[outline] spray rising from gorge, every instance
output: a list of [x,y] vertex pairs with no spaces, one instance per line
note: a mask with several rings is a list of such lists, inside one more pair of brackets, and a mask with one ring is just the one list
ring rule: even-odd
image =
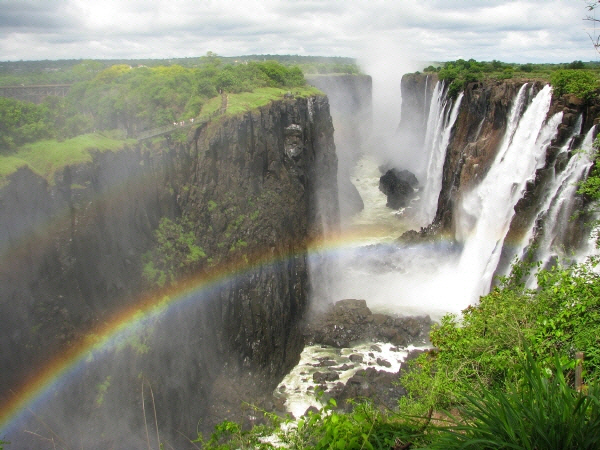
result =
[[[589,229],[574,230],[565,243],[564,220],[574,208],[585,209],[572,185],[590,169],[590,158],[576,158],[575,148],[589,146],[595,130],[577,105],[553,105],[551,89],[539,83],[474,84],[454,98],[448,95],[447,86],[430,75],[405,75],[402,92],[389,89],[384,94],[398,111],[382,108],[376,93],[372,105],[369,77],[342,77],[322,88],[330,97],[334,128],[324,97],[286,98],[261,109],[194,130],[187,143],[168,143],[156,157],[137,148],[120,156],[96,156],[92,165],[65,170],[56,187],[47,186],[25,170],[17,181],[38,186],[35,198],[50,206],[58,198],[61,211],[69,211],[43,260],[60,268],[41,279],[49,294],[43,306],[60,325],[65,312],[52,303],[64,297],[59,272],[79,269],[72,261],[89,261],[81,272],[111,293],[119,291],[133,272],[131,260],[147,251],[161,216],[175,218],[184,212],[192,216],[201,246],[224,258],[239,261],[208,278],[191,278],[181,291],[164,292],[165,296],[135,303],[122,318],[102,317],[108,328],[60,366],[49,367],[47,375],[16,401],[8,438],[20,449],[40,440],[22,430],[48,435],[40,419],[72,447],[107,448],[116,441],[131,448],[167,441],[188,445],[201,417],[204,429],[224,418],[246,398],[242,390],[252,388],[255,396],[269,395],[279,380],[297,364],[304,344],[300,323],[310,305],[323,307],[342,299],[363,299],[375,311],[407,316],[427,314],[438,320],[446,312],[458,312],[489,290],[493,275],[503,270],[501,264],[523,254],[535,239],[553,242],[553,248],[579,249],[586,245]],[[382,172],[391,168],[411,170],[420,183],[407,207],[391,210],[379,186]],[[121,166],[149,181],[121,202],[97,201],[84,177],[92,177],[101,191],[121,181]],[[368,363],[406,355],[387,343]],[[340,196],[342,233],[337,237],[337,191]],[[33,326],[13,331],[10,338],[17,343],[20,333],[37,331]],[[43,251],[45,247],[30,245],[22,251]],[[83,284],[69,287],[75,292],[91,288]],[[6,190],[16,199],[18,190],[14,185]],[[3,357],[14,351],[7,342]],[[556,253],[549,253],[543,260],[552,262]],[[262,403],[273,409],[273,401],[269,398]],[[99,230],[86,228],[97,221]],[[154,425],[150,408],[157,410]],[[95,252],[110,247],[109,254]],[[111,266],[114,257],[122,264]]]
[[[351,176],[365,203],[364,210],[354,218],[349,228],[361,230],[361,243],[347,248],[335,256],[338,269],[331,288],[338,298],[364,298],[372,309],[400,314],[428,314],[437,319],[447,312],[457,313],[489,291],[496,275],[505,274],[514,258],[521,257],[542,229],[546,240],[553,240],[553,248],[584,255],[590,230],[581,221],[568,232],[568,219],[582,199],[576,193],[576,183],[586,175],[591,163],[590,157],[574,152],[578,147],[590,151],[595,129],[586,124],[586,140],[582,143],[582,111],[576,112],[577,122],[572,121],[573,110],[551,112],[552,88],[534,83],[513,84],[498,95],[488,86],[479,86],[478,97],[497,95],[496,102],[506,105],[502,125],[488,133],[486,122],[500,122],[497,117],[485,117],[498,106],[488,106],[476,117],[468,117],[469,136],[464,135],[466,110],[477,108],[472,102],[473,92],[461,92],[454,100],[447,97],[447,86],[428,75],[405,79],[411,90],[402,92],[402,123],[383,152],[377,145],[383,139],[379,136],[367,141]],[[413,170],[420,182],[416,196],[407,207],[396,211],[385,207],[385,195],[377,189],[381,167]],[[555,173],[554,183],[548,181],[538,187],[535,202],[538,218],[526,218],[517,212],[521,201],[543,171]],[[405,230],[428,228],[429,235],[438,234],[434,239],[397,240]],[[565,130],[558,138],[558,130],[569,129],[570,138],[564,143]],[[459,157],[451,154],[449,148],[464,149]],[[555,254],[540,255],[541,260],[548,262]],[[344,157],[343,148],[338,148],[339,159]],[[459,166],[451,159],[460,157]]]

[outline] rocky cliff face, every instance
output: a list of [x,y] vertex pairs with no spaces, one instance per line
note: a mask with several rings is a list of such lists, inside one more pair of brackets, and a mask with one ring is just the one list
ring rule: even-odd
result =
[[372,77],[367,75],[312,75],[307,77],[308,82],[326,93],[330,100],[336,139],[336,146],[339,158],[338,183],[340,198],[340,209],[342,218],[346,218],[362,210],[364,206],[359,193],[350,180],[350,173],[369,139],[372,128]]
[[[453,127],[445,158],[441,190],[435,219],[429,228],[454,236],[454,209],[461,194],[467,191],[483,179],[495,158],[506,129],[509,112],[516,94],[525,81],[521,79],[470,83],[465,89],[458,116]],[[529,185],[524,197],[515,208],[516,214],[511,225],[509,239],[523,233],[524,229],[531,224],[534,204],[538,201],[550,173],[555,171],[557,149],[564,144],[573,131],[577,118],[581,115],[583,119],[582,134],[590,129],[600,112],[600,104],[597,99],[587,104],[569,95],[553,98],[548,117],[562,111],[564,115],[556,137],[547,150],[546,166],[538,171],[536,178]],[[437,79],[435,75],[409,74],[402,79],[403,113],[399,129],[403,144],[422,149],[431,97]],[[533,97],[544,86],[540,81],[530,82],[529,98]],[[557,173],[564,168],[564,160],[556,166]]]
[[183,430],[192,435],[200,418],[204,428],[227,415],[227,409],[249,395],[267,391],[297,362],[304,343],[298,326],[307,307],[309,286],[306,250],[311,239],[336,228],[339,220],[337,201],[337,160],[327,97],[284,99],[240,116],[220,119],[192,130],[186,143],[140,145],[115,153],[94,153],[90,164],[67,167],[50,183],[26,169],[18,170],[0,190],[0,239],[3,257],[0,268],[0,367],[1,397],[6,399],[33,370],[70,347],[87,332],[117,312],[152,294],[142,275],[142,256],[157,247],[155,231],[162,217],[190,222],[195,242],[205,253],[199,272],[230,274],[211,292],[189,290],[190,300],[144,334],[142,347],[122,350],[96,371],[89,369],[61,413],[56,407],[53,414],[81,416],[82,424],[63,431],[73,437],[71,443],[88,448],[82,430],[101,412],[78,412],[77,388],[85,397],[86,384],[112,379],[112,386],[103,397],[104,411],[119,411],[120,424],[106,423],[107,443],[122,432],[135,438],[139,419],[140,393],[125,386],[139,385],[140,373],[151,384],[162,430]]

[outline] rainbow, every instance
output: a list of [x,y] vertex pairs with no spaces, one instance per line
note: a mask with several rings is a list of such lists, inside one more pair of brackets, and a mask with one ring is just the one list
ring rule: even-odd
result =
[[179,284],[176,289],[140,299],[131,306],[119,312],[99,326],[88,333],[83,339],[55,358],[39,370],[17,390],[6,403],[0,406],[0,439],[17,432],[17,426],[29,417],[35,409],[47,401],[51,393],[67,385],[69,381],[81,371],[87,361],[115,348],[149,324],[164,316],[173,308],[198,298],[199,294],[210,294],[231,281],[257,270],[298,256],[334,252],[358,245],[364,238],[364,234],[348,233],[325,241],[321,240],[310,243],[307,250],[297,254],[289,254],[279,258],[274,258],[270,255],[262,255],[252,258],[251,262],[239,261],[209,273],[205,273]]
[[[142,298],[127,308],[117,313],[98,327],[92,330],[81,340],[39,370],[17,390],[6,403],[0,406],[0,439],[18,432],[18,425],[31,416],[32,412],[47,401],[51,393],[67,385],[82,369],[87,361],[115,348],[139,331],[157,319],[165,316],[173,308],[197,299],[200,294],[208,295],[236,279],[259,269],[277,264],[299,256],[323,255],[327,256],[364,245],[366,237],[372,242],[373,235],[362,229],[344,233],[328,239],[310,242],[306,250],[296,254],[288,254],[283,257],[275,258],[269,254],[256,255],[249,261],[238,261],[213,271],[204,273],[178,284],[177,288]],[[419,245],[430,245],[425,243]],[[381,237],[383,243],[383,233]]]

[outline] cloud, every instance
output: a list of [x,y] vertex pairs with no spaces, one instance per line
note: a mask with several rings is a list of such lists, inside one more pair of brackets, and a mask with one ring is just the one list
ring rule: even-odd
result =
[[589,60],[596,56],[584,29],[587,12],[584,1],[579,4],[570,0],[557,0],[545,2],[500,0],[446,1],[404,0],[400,2],[381,0],[342,2],[335,0],[286,1],[282,0],[245,1],[139,0],[69,0],[48,2],[15,0],[0,0],[0,59],[23,59],[98,58],[158,58],[198,56],[210,50],[227,57],[251,53],[287,53],[313,55],[358,57],[375,41],[390,43],[426,61],[455,59],[459,57],[483,60],[498,59],[513,62],[564,62],[576,59]]

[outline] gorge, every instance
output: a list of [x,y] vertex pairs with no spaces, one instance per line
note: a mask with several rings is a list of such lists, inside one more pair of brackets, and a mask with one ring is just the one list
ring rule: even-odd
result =
[[[146,440],[142,410],[154,409],[161,418],[157,425],[165,442],[189,444],[176,430],[193,439],[199,422],[202,429],[209,429],[245,398],[273,390],[275,381],[295,365],[303,345],[299,327],[308,299],[307,251],[311,241],[337,225],[336,155],[327,97],[314,96],[284,99],[241,115],[221,118],[193,129],[184,143],[164,141],[127,147],[117,152],[93,152],[90,163],[66,167],[48,182],[27,168],[18,169],[2,189],[2,231],[3,255],[1,271],[2,363],[2,390],[3,418],[14,409],[13,428],[2,432],[14,448],[42,448],[39,435],[64,438],[63,446],[88,448],[134,448]],[[158,259],[144,266],[143,255],[151,255],[161,238],[178,264],[184,265],[189,250],[195,249],[194,272],[174,288],[147,283],[160,268]],[[42,403],[33,415],[18,405],[30,396]],[[170,265],[161,267],[168,277]]]
[[[298,362],[304,345],[302,329],[309,312],[342,299],[364,299],[374,311],[405,315],[428,315],[437,320],[446,312],[459,312],[489,290],[495,274],[505,274],[515,255],[520,257],[534,239],[553,241],[553,250],[543,256],[548,262],[584,247],[590,234],[588,200],[568,188],[589,171],[591,160],[577,166],[578,148],[591,146],[600,113],[598,99],[585,103],[571,95],[553,96],[550,88],[539,81],[508,80],[470,83],[456,98],[447,98],[447,87],[433,75],[407,74],[401,80],[402,115],[385,140],[371,133],[378,113],[371,101],[371,78],[366,76],[324,77],[308,80],[329,95],[325,96],[291,96],[244,114],[223,118],[192,128],[185,143],[167,140],[131,145],[118,152],[93,152],[90,163],[66,167],[50,181],[22,167],[0,189],[0,286],[1,354],[0,391],[0,439],[11,440],[11,448],[51,448],[57,440],[64,448],[136,448],[145,443],[169,442],[174,448],[186,448],[197,429],[209,429],[245,401],[267,395]],[[387,208],[385,195],[377,189],[382,168],[412,171],[420,184],[411,205],[397,211]],[[178,265],[184,253],[196,252],[194,260],[185,262],[186,277],[175,290],[168,289],[168,264],[159,274],[158,259],[167,247]],[[554,218],[570,217],[574,209],[585,212],[576,220],[559,226]],[[566,190],[570,199],[558,201]]]

